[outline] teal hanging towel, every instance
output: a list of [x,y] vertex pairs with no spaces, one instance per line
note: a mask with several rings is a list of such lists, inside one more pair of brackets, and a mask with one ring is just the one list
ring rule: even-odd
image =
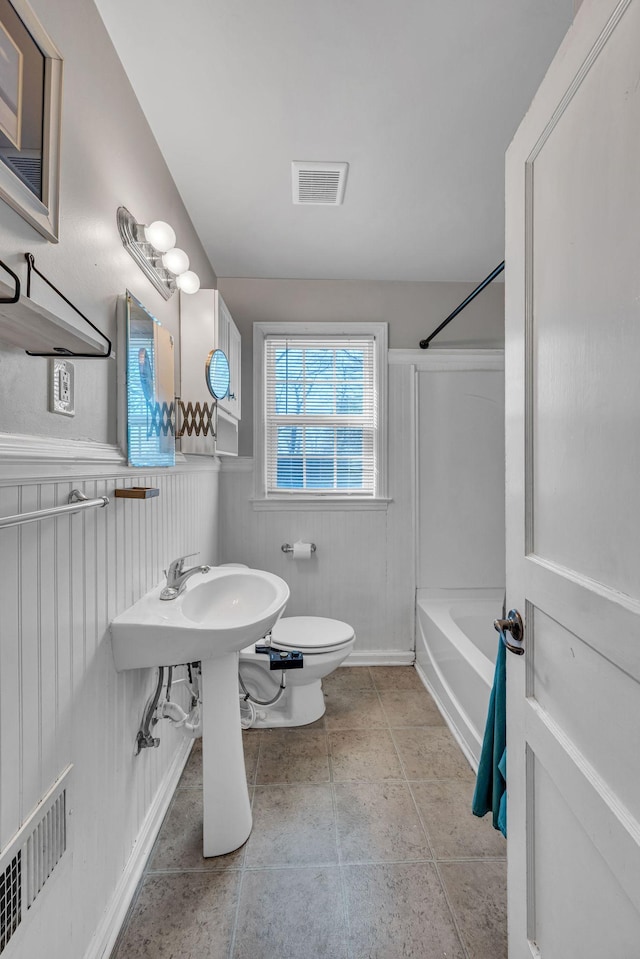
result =
[[480,818],[492,811],[493,825],[506,837],[506,658],[505,644],[499,639],[494,679],[489,702],[488,713],[472,806],[472,813]]

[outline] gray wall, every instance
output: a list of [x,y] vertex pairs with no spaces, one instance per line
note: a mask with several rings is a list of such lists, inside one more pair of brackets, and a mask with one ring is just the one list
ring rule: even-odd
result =
[[[220,277],[219,288],[242,335],[242,419],[240,427],[239,455],[250,456],[253,452],[253,388],[252,326],[254,322],[385,321],[389,323],[389,348],[416,348],[475,287],[482,277],[470,284],[459,283],[254,279]],[[495,281],[477,297],[440,335],[434,345],[456,347],[471,346],[498,348],[504,345],[504,285]]]
[[[64,857],[38,905],[18,930],[20,955],[73,959],[109,954],[138,854],[169,797],[184,749],[184,738],[163,728],[161,748],[136,757],[133,746],[142,711],[155,681],[152,669],[115,674],[108,622],[161,579],[161,571],[174,556],[199,550],[206,561],[217,562],[218,475],[213,459],[193,458],[173,469],[150,475],[128,469],[107,445],[84,460],[80,439],[102,444],[116,444],[116,360],[76,360],[76,417],[71,419],[47,412],[48,361],[0,346],[0,434],[30,434],[38,438],[59,438],[70,459],[60,464],[53,455],[38,457],[18,439],[0,459],[0,516],[64,503],[72,486],[112,499],[108,509],[1,530],[2,577],[0,603],[4,615],[0,648],[0,847],[14,834],[28,813],[68,763],[74,766],[72,857]],[[122,246],[116,226],[116,207],[124,204],[140,222],[167,219],[207,288],[217,282],[92,0],[31,0],[37,16],[65,59],[62,126],[60,243],[49,243],[0,200],[0,258],[25,278],[24,252],[34,252],[39,269],[115,341],[117,298],[128,288],[178,337],[179,296],[167,302],[157,293]],[[114,486],[158,486],[161,496],[148,501],[113,498]]]
[[[31,0],[34,10],[64,58],[62,127],[60,243],[47,242],[4,202],[0,201],[0,258],[25,278],[24,252],[34,252],[38,267],[98,326],[115,339],[116,301],[128,287],[174,334],[178,335],[178,295],[165,303],[122,246],[116,226],[116,207],[124,204],[141,223],[163,218],[175,227],[179,245],[186,250],[204,288],[216,286],[216,279],[94,4],[85,0]],[[4,349],[0,343],[0,431],[116,442],[116,360],[76,361],[76,416],[69,418],[47,412],[47,359],[26,357],[21,351]]]

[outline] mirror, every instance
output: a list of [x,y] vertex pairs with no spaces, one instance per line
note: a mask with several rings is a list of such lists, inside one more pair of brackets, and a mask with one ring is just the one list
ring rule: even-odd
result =
[[174,338],[137,299],[127,292],[126,297],[126,398],[127,450],[128,464],[135,467],[148,466],[175,466],[175,441],[174,430],[175,408],[174,365]]
[[224,399],[228,393],[230,382],[230,376],[228,358],[222,349],[215,349],[210,352],[206,362],[205,371],[206,382],[211,395],[218,400]]

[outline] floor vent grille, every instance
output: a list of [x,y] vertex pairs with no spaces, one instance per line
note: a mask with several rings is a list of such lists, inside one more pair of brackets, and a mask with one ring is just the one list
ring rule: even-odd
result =
[[0,955],[4,951],[66,850],[67,846],[67,791],[71,765],[44,797],[0,856]]
[[2,953],[20,924],[22,911],[21,882],[21,851],[8,864],[0,877],[0,953]]
[[26,843],[26,907],[30,907],[47,880],[66,849],[66,790],[63,790],[38,824]]
[[292,187],[294,204],[330,205],[339,205],[343,203],[348,168],[349,164],[345,162],[327,163],[293,161],[292,166]]

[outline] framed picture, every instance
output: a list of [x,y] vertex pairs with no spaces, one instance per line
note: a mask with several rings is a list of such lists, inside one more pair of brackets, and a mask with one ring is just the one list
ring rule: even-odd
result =
[[0,131],[6,136],[16,149],[20,150],[21,121],[22,115],[22,86],[23,56],[22,52],[6,29],[4,25],[0,22]]
[[62,58],[26,0],[0,0],[0,199],[5,201],[40,233],[53,242],[58,241],[59,209],[60,128],[62,89]]

